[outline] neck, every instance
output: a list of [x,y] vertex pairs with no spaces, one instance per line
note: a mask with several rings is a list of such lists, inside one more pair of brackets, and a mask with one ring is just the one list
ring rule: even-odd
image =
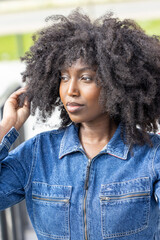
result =
[[102,143],[107,144],[112,137],[117,127],[117,126],[113,120],[106,114],[104,114],[97,120],[96,118],[96,121],[84,123],[81,123],[80,128],[79,135],[81,142],[81,143],[96,144]]

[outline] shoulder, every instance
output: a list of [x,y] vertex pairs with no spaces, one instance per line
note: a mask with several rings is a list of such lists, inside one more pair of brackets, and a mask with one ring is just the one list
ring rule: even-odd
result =
[[63,137],[66,131],[69,127],[68,125],[68,127],[56,129],[51,130],[42,132],[36,135],[32,138],[25,142],[27,143],[27,144],[31,142],[35,142],[35,144],[39,144],[37,143],[42,142],[46,144],[51,141],[52,142],[57,142],[61,141],[61,140]]
[[153,148],[157,148],[160,144],[160,134],[156,133],[157,134],[149,134],[150,136],[151,141],[153,145]]
[[54,129],[49,131],[45,131],[38,134],[30,140],[33,141],[37,141],[42,140],[40,141],[44,140],[46,141],[48,140],[57,141],[62,139],[67,129],[71,127],[69,126],[64,128]]
[[152,149],[151,150],[150,158],[152,161],[152,167],[154,175],[159,178],[158,176],[160,175],[160,134],[151,134],[151,138],[153,145]]
[[61,140],[63,137],[65,133],[65,132],[69,127],[69,126],[64,128],[58,129],[56,129],[48,131],[42,132],[25,141],[19,145],[16,149],[12,150],[12,154],[14,153],[21,152],[25,153],[26,152],[31,153],[33,154],[36,150],[38,147],[42,147],[42,146],[46,147],[47,145],[49,146],[51,144],[56,144],[56,145],[61,142]]
[[56,137],[60,135],[63,135],[66,130],[68,127],[64,127],[66,128],[54,129],[49,131],[45,131],[38,134],[34,137],[32,138],[36,138],[49,137],[51,136]]
[[159,159],[160,155],[160,135],[158,134],[153,134],[151,133],[149,134],[152,145],[153,146],[149,146],[147,143],[144,147],[145,151],[145,153],[149,153],[148,157],[150,157],[148,158],[153,160],[151,161],[156,161],[154,160],[158,157]]
[[150,158],[148,159],[153,159],[157,154],[157,152],[159,156],[160,152],[160,136],[159,134],[149,133],[149,137],[151,142],[151,145],[150,145],[147,143],[143,145],[136,145],[133,147],[135,155],[136,154],[140,154],[141,156],[141,158],[146,158],[147,155],[147,159]]

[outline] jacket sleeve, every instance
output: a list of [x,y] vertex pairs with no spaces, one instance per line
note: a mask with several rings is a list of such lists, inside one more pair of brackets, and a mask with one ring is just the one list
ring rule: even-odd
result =
[[160,144],[159,144],[156,149],[155,156],[154,154],[153,165],[152,163],[153,170],[155,177],[154,192],[155,200],[158,202],[159,206],[159,210],[160,208]]
[[19,202],[24,199],[25,195],[25,189],[26,189],[29,182],[29,178],[31,173],[32,167],[33,145],[33,139],[23,143],[20,145],[15,149],[10,152],[9,151],[9,150],[11,146],[18,136],[19,135],[17,131],[13,128],[6,134],[6,135],[2,140],[1,144],[0,145],[0,210],[2,210],[15,204]]

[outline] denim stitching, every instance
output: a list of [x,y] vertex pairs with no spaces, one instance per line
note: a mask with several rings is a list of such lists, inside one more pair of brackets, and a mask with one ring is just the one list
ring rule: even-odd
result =
[[59,236],[47,234],[45,234],[42,232],[37,230],[38,233],[43,236],[46,237],[54,239],[63,240],[61,239],[65,240],[69,240],[69,239],[68,235],[67,237],[63,236],[65,237],[61,236]]
[[35,146],[33,150],[33,156],[31,169],[28,177],[28,181],[27,182],[25,187],[24,185],[24,188],[27,192],[27,187],[28,189],[31,182],[31,176],[34,170],[36,159],[36,155],[37,153],[36,152],[39,140],[39,138],[38,136],[36,140],[35,138]]
[[115,237],[119,237],[128,236],[134,234],[135,234],[142,231],[148,227],[148,225],[147,225],[143,227],[138,229],[135,231],[130,231],[125,234],[125,233],[112,234],[108,236],[103,236],[103,239],[111,238]]
[[160,146],[160,143],[155,150],[153,159],[152,160],[152,169],[155,176],[157,178],[155,167],[154,168],[155,157],[157,153],[157,151]]
[[141,177],[143,178],[138,178],[125,181],[117,182],[110,183],[106,184],[102,184],[102,188],[104,188],[106,186],[116,184],[126,183],[131,182],[137,181],[145,179],[148,179],[149,181],[149,177]]
[[[8,208],[14,205],[19,203],[23,200],[25,199],[24,195],[22,198],[18,199],[19,200],[13,203],[12,201],[12,205],[11,203],[9,206],[6,207]],[[2,210],[2,209],[1,208],[1,210]]]
[[[20,182],[22,186],[21,188],[17,188],[15,191],[15,189],[11,190],[10,191],[6,193],[7,192],[3,192],[4,194],[9,195],[13,193],[14,192],[18,193],[18,191],[23,189],[23,186],[21,182],[19,181]],[[10,165],[5,163],[6,166],[12,171],[18,180],[19,180],[19,178],[16,173],[15,175],[15,172],[13,172],[11,166]],[[17,159],[16,158],[16,160],[17,160]]]
[[65,235],[69,237],[70,237],[70,233],[69,220],[70,218],[69,217],[70,203],[66,204],[64,205],[66,205],[65,210],[65,219],[66,217],[65,222]]
[[[60,236],[52,234],[50,234],[43,232],[39,230],[38,230],[38,226],[37,228],[37,232],[38,232],[42,235],[45,236],[49,237],[48,236],[52,238],[61,239],[68,239],[70,238],[69,223],[69,212],[70,206],[69,208],[69,203],[66,203],[65,206],[65,224],[64,222],[65,226],[65,234],[64,236]],[[36,223],[34,224],[37,226]],[[50,205],[49,203],[48,205]],[[33,205],[34,207],[34,204]]]
[[7,139],[4,139],[2,143],[3,146],[7,148],[7,150],[9,150],[11,145],[8,141]]
[[[45,236],[45,237],[49,237],[53,239],[60,239],[69,240],[70,236],[70,234],[69,219],[70,219],[69,216],[70,203],[65,203],[65,224],[64,222],[65,226],[65,236],[59,236],[52,234],[48,234],[39,230],[37,225],[35,221],[35,223],[36,229],[39,234]],[[35,205],[34,203],[33,205],[33,211],[34,219],[38,219],[34,216],[36,216]],[[70,194],[70,198],[69,199],[71,198],[71,191],[68,193]],[[48,206],[52,205],[49,202]],[[39,200],[37,201],[45,203],[43,202],[45,201],[39,201]],[[63,186],[66,188],[69,186]],[[59,186],[62,187],[62,185]]]
[[[44,237],[49,237],[55,239],[53,238],[58,239],[69,239],[69,235],[67,236],[60,236],[52,234],[50,234],[40,231],[38,227],[36,222],[35,221],[36,218],[37,220],[35,208],[35,204],[33,204],[33,211],[34,221],[37,232],[41,235],[46,236]],[[66,209],[65,211],[65,216],[66,214]],[[65,221],[66,222],[66,218]],[[64,224],[66,225],[66,223]],[[69,207],[69,204],[68,205]]]
[[[11,190],[7,192],[4,192],[3,190],[3,194],[9,195],[13,193],[18,193],[19,190],[22,190],[22,188],[18,188],[15,190],[16,189],[12,190]],[[23,196],[23,198],[24,198],[24,197]]]
[[63,154],[64,142],[66,137],[67,131],[67,129],[64,133],[64,134],[61,141],[60,147],[59,158],[61,158],[62,152]]
[[70,192],[72,187],[73,186],[69,186],[57,185],[52,185],[44,182],[40,182],[34,181],[32,182],[36,184],[39,183],[37,184],[42,184],[53,187],[54,188],[60,187],[65,188],[70,188]]
[[[100,200],[101,210],[101,215],[102,231],[103,239],[105,239],[115,237],[120,237],[129,235],[134,234],[143,230],[148,227],[149,220],[150,204],[150,196],[146,196],[148,197],[142,197],[140,198],[144,198],[145,201],[143,213],[144,220],[143,225],[145,226],[142,226],[134,230],[127,231],[119,233],[111,234],[107,232],[106,231],[106,224],[105,222],[107,203],[105,204],[101,201]],[[103,186],[112,185],[112,183],[104,185],[101,185],[101,194],[103,193]],[[125,201],[127,201],[124,199],[123,200],[119,200],[118,202],[117,201],[116,199],[116,203],[124,202]],[[139,180],[144,179],[150,179],[147,177],[143,177],[145,178],[138,178]],[[104,194],[103,196],[109,196],[105,194]],[[131,181],[126,181],[126,182],[130,182]],[[132,199],[136,199],[134,198],[129,198]],[[128,199],[127,202],[130,202]],[[132,181],[131,182],[135,180],[130,180]],[[122,183],[124,182],[119,182]],[[115,184],[114,182],[113,185]],[[120,196],[122,195],[117,195]],[[101,196],[103,195],[99,195]]]

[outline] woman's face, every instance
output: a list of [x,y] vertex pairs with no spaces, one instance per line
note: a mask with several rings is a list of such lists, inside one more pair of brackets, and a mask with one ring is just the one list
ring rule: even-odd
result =
[[81,123],[94,121],[98,119],[103,114],[102,111],[102,107],[99,102],[100,91],[100,87],[96,84],[95,80],[96,74],[95,69],[90,67],[86,64],[80,59],[77,60],[77,61],[72,64],[72,66],[66,69],[62,69],[61,74],[61,79],[59,91],[61,100],[65,108],[68,113],[71,120],[76,123]]

